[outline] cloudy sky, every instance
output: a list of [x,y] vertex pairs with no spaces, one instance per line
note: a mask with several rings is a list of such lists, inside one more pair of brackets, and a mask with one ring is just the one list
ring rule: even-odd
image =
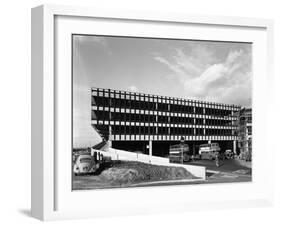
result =
[[238,104],[244,106],[251,106],[252,61],[252,45],[247,43],[238,43],[182,40],[151,39],[139,38],[110,37],[98,36],[83,36],[75,35],[73,38],[73,123],[74,147],[81,146],[91,145],[98,142],[100,139],[92,128],[90,122],[90,87],[109,88],[169,96],[204,100],[232,104]]

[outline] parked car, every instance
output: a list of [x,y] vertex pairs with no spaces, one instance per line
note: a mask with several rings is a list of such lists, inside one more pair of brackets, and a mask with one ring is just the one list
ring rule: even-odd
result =
[[228,149],[229,150],[226,150],[224,154],[226,159],[233,159],[234,157],[234,152],[232,150]]
[[99,165],[100,163],[95,162],[94,158],[90,155],[88,155],[82,154],[84,155],[79,155],[76,160],[74,165],[73,170],[75,175],[81,174],[85,174],[94,173],[99,167]]

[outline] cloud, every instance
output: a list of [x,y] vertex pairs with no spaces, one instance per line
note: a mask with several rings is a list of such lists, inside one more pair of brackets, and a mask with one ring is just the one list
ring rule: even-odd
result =
[[132,85],[127,88],[132,92],[138,92],[138,88],[134,85]]
[[206,92],[208,88],[208,85],[212,83],[220,78],[226,73],[227,69],[223,64],[214,64],[206,69],[200,76],[196,77],[193,79],[187,80],[184,82],[184,86],[185,90],[193,96],[197,96],[204,97]]
[[186,45],[186,48],[183,49],[179,48],[173,48],[169,57],[165,56],[162,56],[158,53],[153,53],[153,59],[167,66],[173,73],[169,75],[170,78],[175,79],[179,79],[181,83],[185,83],[186,79],[193,78],[200,75],[206,68],[216,60],[216,58],[212,52],[205,45],[201,44],[197,44],[191,43]]
[[192,49],[188,52],[183,50],[177,49],[171,57],[155,56],[154,59],[168,67],[172,73],[169,77],[179,81],[187,98],[192,98],[211,101],[246,105],[251,105],[251,84],[252,80],[251,65],[251,52],[246,49],[229,49],[224,56],[224,58],[217,58],[214,50],[209,50],[205,47],[200,46]]

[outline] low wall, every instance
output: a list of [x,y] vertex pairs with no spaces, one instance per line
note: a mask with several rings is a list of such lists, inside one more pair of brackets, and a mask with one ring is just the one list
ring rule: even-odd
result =
[[136,161],[137,161],[145,163],[150,163],[156,165],[169,166],[182,167],[186,169],[188,171],[195,176],[203,179],[204,181],[206,178],[206,167],[200,166],[188,165],[184,164],[170,163],[168,158],[159,157],[155,156],[150,156],[148,155],[131,152],[116,149],[110,148],[109,147],[108,151],[102,151],[96,150],[100,152],[105,156],[111,157],[112,160]]
[[206,180],[206,167],[202,166],[197,166],[185,164],[181,164],[169,163],[169,166],[183,167],[188,171],[195,176],[204,179],[202,180]]
[[111,148],[109,148],[109,150],[105,152],[103,151],[98,151],[100,152],[105,156],[110,156],[112,160],[118,160],[135,161],[139,161],[141,162],[154,164],[159,163],[165,164],[169,163],[169,159],[167,158],[159,157],[155,156],[151,156],[144,154],[137,153],[120,150]]

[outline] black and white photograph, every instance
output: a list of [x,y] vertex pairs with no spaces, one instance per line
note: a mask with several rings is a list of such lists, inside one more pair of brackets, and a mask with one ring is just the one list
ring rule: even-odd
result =
[[194,186],[200,184],[252,182],[252,160],[256,151],[252,149],[252,42],[232,42],[209,40],[170,39],[162,38],[107,36],[97,35],[72,34],[72,181],[72,190],[80,190],[179,185]]

